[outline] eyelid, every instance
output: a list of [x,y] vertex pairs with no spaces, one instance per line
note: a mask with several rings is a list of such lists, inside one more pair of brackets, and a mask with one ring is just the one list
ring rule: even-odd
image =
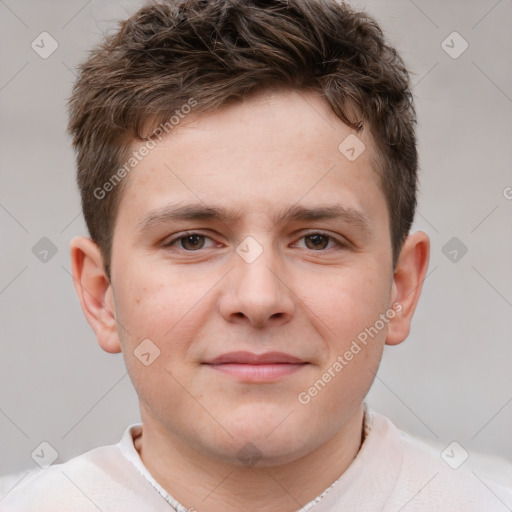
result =
[[[349,242],[345,238],[336,236],[328,232],[318,229],[313,228],[301,233],[300,237],[297,238],[295,244],[304,237],[312,235],[318,235],[325,236],[336,243],[338,247],[336,248],[345,248],[349,246]],[[215,243],[219,244],[209,236],[199,231],[189,230],[173,235],[170,240],[162,242],[161,247],[168,248],[183,238],[195,235],[202,236],[206,239],[209,239]],[[204,248],[193,251],[192,250],[188,251],[181,248],[176,249],[183,252],[198,252],[204,249]],[[316,251],[310,250],[313,252],[327,252],[327,248],[322,250]],[[337,249],[333,247],[329,249]]]
[[[186,231],[175,234],[170,236],[173,237],[169,239],[169,237],[165,238],[161,244],[161,246],[165,248],[170,247],[181,239],[186,237],[195,235],[202,236],[207,239],[214,241],[211,237],[205,234],[198,231],[190,230],[191,231]],[[198,252],[202,249],[195,251],[186,251],[180,248],[182,251],[189,252]]]
[[[337,244],[338,248],[342,248],[349,247],[349,242],[343,237],[334,235],[328,232],[324,231],[320,229],[316,229],[312,228],[312,229],[305,231],[307,232],[302,232],[301,236],[297,240],[297,241],[307,236],[314,235],[320,235],[325,236],[332,240]],[[324,249],[325,250],[313,251],[311,252],[325,252],[328,250]],[[336,249],[335,247],[330,249]]]

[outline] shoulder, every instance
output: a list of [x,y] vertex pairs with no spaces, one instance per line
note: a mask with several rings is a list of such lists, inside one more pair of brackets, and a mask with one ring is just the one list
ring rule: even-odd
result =
[[0,501],[0,511],[11,512],[53,512],[57,510],[72,510],[78,512],[85,512],[103,510],[119,510],[125,512],[144,510],[149,504],[151,510],[166,510],[165,503],[151,485],[123,455],[118,444],[96,448],[61,464],[57,464],[26,477]]
[[469,468],[466,462],[470,455],[459,443],[452,443],[438,450],[422,441],[400,430],[388,419],[374,412],[375,421],[386,428],[390,436],[395,438],[399,444],[402,457],[401,467],[396,485],[385,510],[396,510],[406,506],[408,511],[421,511],[425,510],[443,512],[464,510],[466,512],[500,512],[512,508],[512,488],[508,488],[491,480],[485,473]]

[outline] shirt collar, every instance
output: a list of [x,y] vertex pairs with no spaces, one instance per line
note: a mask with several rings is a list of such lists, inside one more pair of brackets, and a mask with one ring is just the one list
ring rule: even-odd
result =
[[[341,505],[356,503],[361,505],[361,492],[364,487],[368,491],[370,486],[378,488],[384,505],[393,489],[401,468],[402,455],[398,441],[392,436],[387,427],[389,423],[384,417],[377,414],[364,402],[363,441],[360,450],[351,464],[342,475],[319,495],[297,512],[308,512],[313,509],[319,512],[328,512],[336,510]],[[143,426],[140,422],[129,426],[125,431],[121,440],[117,444],[123,456],[133,464],[137,470],[173,508],[177,512],[188,512],[187,508],[181,504],[162,487],[153,477],[143,463],[134,445],[134,440],[141,435]],[[386,465],[390,470],[383,471],[379,461],[385,461]],[[390,458],[394,460],[395,464],[390,464]],[[377,495],[372,499],[380,499]]]

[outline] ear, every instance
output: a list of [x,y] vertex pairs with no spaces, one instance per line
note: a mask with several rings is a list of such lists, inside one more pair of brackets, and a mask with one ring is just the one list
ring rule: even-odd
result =
[[393,308],[398,313],[389,321],[386,339],[386,345],[397,345],[406,339],[409,334],[412,318],[418,303],[428,266],[430,251],[430,241],[426,233],[419,231],[407,237],[402,248],[393,277],[392,294],[392,303],[397,305]]
[[112,291],[110,281],[104,270],[103,258],[100,249],[91,239],[84,237],[74,237],[70,244],[72,272],[74,284],[77,293],[85,316],[89,324],[95,333],[99,344],[106,352],[113,353],[121,352],[121,348],[118,335]]

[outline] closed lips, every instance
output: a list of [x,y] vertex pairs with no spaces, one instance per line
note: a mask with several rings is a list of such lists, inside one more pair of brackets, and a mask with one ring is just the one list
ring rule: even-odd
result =
[[256,354],[243,351],[232,352],[221,355],[210,360],[205,363],[211,365],[234,364],[261,365],[284,364],[306,364],[306,362],[294,356],[285,353],[275,352],[270,352],[262,354]]

